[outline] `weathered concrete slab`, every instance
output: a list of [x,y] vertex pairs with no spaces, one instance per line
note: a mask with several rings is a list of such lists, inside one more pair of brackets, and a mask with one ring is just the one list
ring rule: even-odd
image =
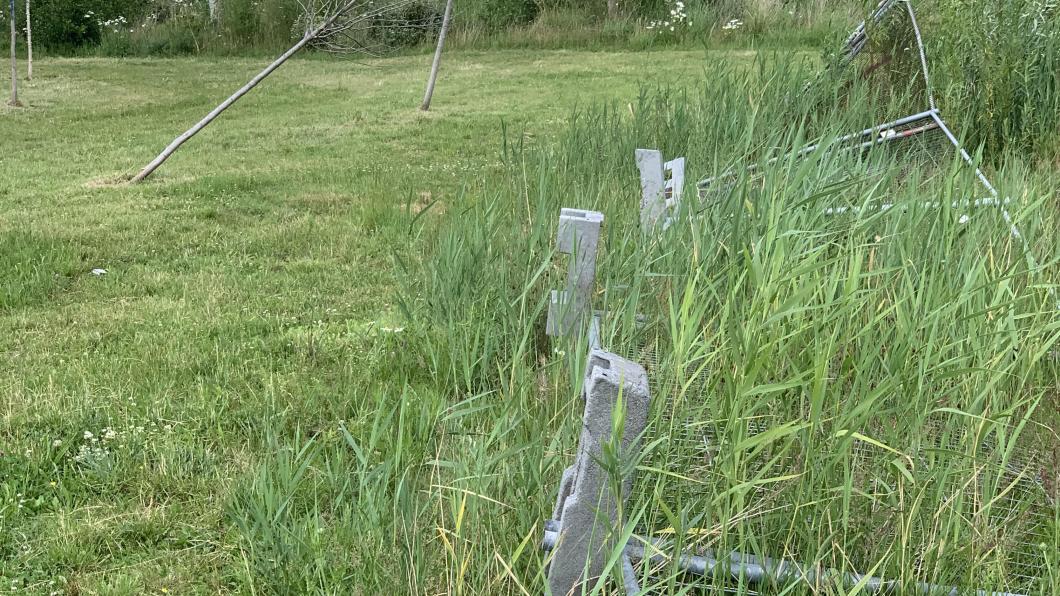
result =
[[635,161],[640,174],[640,179],[642,194],[640,209],[640,220],[641,230],[646,233],[654,231],[665,215],[666,208],[665,201],[665,186],[664,161],[661,151],[646,149],[636,149],[635,154]]
[[566,286],[563,291],[552,291],[549,306],[546,328],[546,333],[551,336],[567,335],[583,323],[591,313],[591,298],[594,290],[597,254],[601,228],[604,217],[600,212],[563,208],[561,212],[557,236],[557,251],[571,255]]
[[640,218],[642,232],[648,233],[658,230],[664,230],[674,223],[681,200],[685,181],[685,158],[681,157],[670,161],[664,161],[661,151],[646,149],[636,149],[635,158],[639,172],[642,192]]
[[[569,594],[576,591],[583,583],[593,581],[602,573],[608,557],[618,543],[618,501],[627,497],[633,480],[632,475],[618,479],[605,466],[604,445],[620,446],[617,452],[622,459],[632,459],[647,423],[650,398],[646,371],[639,364],[602,350],[592,350],[589,356],[584,387],[585,406],[582,429],[575,464],[564,472],[560,492],[554,512],[554,519],[558,521],[558,539],[548,573],[548,581],[553,596]],[[612,436],[612,421],[620,402],[624,416],[621,438]],[[621,494],[616,495],[613,486],[620,485]]]

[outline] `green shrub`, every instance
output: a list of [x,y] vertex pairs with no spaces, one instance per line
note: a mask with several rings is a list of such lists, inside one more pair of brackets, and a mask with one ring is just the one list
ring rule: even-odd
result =
[[301,8],[297,0],[226,0],[220,13],[219,34],[225,45],[230,48],[249,48],[271,50],[286,48],[292,40],[301,35],[301,31],[295,31],[295,26],[301,14]]
[[[108,27],[107,23],[128,25],[139,21],[145,13],[146,3],[135,0],[33,0],[32,9],[34,45],[39,48],[67,50],[100,43],[104,33]],[[19,28],[25,28],[24,0],[18,0],[16,10]]]
[[515,25],[525,25],[531,23],[539,13],[540,7],[534,0],[481,0],[477,7],[474,17],[490,29],[499,29]]
[[435,32],[440,28],[442,16],[438,6],[422,1],[418,1],[376,18],[373,24],[373,35],[385,46],[394,48],[415,46],[434,36]]
[[143,55],[171,56],[197,53],[204,49],[209,35],[213,30],[209,22],[208,9],[205,2],[198,2],[170,0],[156,0],[149,4],[149,8],[142,19],[128,28],[104,28],[99,48],[102,54],[110,56]]

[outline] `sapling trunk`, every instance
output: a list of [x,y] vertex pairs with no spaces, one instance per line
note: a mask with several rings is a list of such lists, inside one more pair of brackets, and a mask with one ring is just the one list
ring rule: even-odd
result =
[[306,36],[218,106],[197,123],[170,143],[160,154],[133,178],[131,182],[139,182],[145,179],[159,167],[184,143],[208,125],[225,110],[249,92],[258,84],[300,50],[311,38]]
[[25,0],[26,16],[26,34],[27,56],[27,80],[32,80],[33,76],[33,59],[32,38],[31,15],[31,0]]
[[453,0],[447,0],[440,32],[437,45],[432,64],[427,87],[421,109],[423,111],[429,110],[440,66],[441,57],[447,32],[451,19]]
[[9,105],[14,106],[19,106],[17,83],[17,69],[16,46],[17,37],[16,35],[15,0],[10,0],[10,9],[9,13],[10,21],[10,52],[11,74],[11,93],[9,101]]
[[[184,143],[212,122],[224,111],[245,95],[299,51],[334,24],[341,17],[358,4],[362,0],[349,0],[339,6],[319,25],[304,35],[301,40],[289,49],[282,55],[193,126],[175,139],[152,161],[130,180],[134,183],[143,181],[159,167]],[[386,7],[374,9],[362,15],[356,15],[355,19],[368,19],[381,13]],[[394,2],[392,6],[399,6],[405,2]]]

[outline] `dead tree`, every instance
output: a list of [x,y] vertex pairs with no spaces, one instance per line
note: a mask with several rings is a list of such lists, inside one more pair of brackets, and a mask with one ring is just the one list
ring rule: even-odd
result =
[[447,0],[445,8],[441,27],[438,38],[437,45],[432,64],[424,99],[420,110],[425,111],[429,110],[440,66],[441,57],[445,40],[451,19],[453,4],[453,0]]
[[387,3],[378,3],[372,0],[318,0],[302,4],[304,11],[300,24],[304,32],[300,40],[188,130],[172,141],[158,156],[130,180],[134,183],[141,182],[149,176],[169,158],[179,147],[205,127],[303,48],[309,46],[332,52],[355,52],[375,55],[374,46],[367,32],[381,19],[401,7],[411,4],[413,0],[398,0]]

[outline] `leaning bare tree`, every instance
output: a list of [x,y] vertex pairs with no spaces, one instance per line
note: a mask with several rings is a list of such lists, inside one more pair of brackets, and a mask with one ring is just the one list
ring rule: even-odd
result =
[[11,74],[11,95],[8,103],[12,106],[21,106],[18,98],[16,46],[17,38],[16,31],[15,0],[10,0],[10,12],[9,16],[10,24],[10,52]]
[[193,126],[175,139],[150,163],[141,170],[131,181],[135,183],[144,180],[166,161],[180,146],[208,125],[228,108],[245,95],[300,50],[308,46],[331,52],[377,54],[384,44],[376,40],[371,33],[373,28],[387,21],[389,15],[415,0],[394,0],[390,2],[378,2],[374,0],[307,0],[302,4],[303,14],[299,24],[302,31],[302,38],[283,54]]
[[447,0],[446,2],[442,24],[438,36],[437,45],[432,64],[424,99],[421,105],[421,110],[425,111],[429,110],[440,66],[441,57],[446,37],[451,20],[453,4],[453,0]]

